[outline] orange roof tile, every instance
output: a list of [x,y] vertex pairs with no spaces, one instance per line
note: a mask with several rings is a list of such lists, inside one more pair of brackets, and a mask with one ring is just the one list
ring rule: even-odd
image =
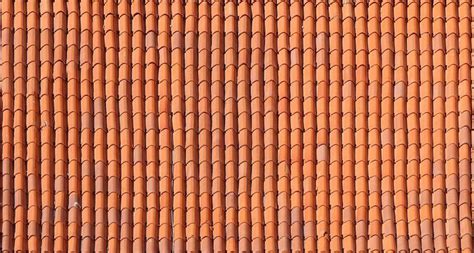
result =
[[334,252],[401,251],[410,252],[473,251],[474,181],[473,177],[472,51],[474,27],[471,2],[466,0],[396,1],[203,0],[199,1],[161,0],[131,1],[1,0],[1,98],[0,249],[8,251],[84,252],[127,251],[229,251]]

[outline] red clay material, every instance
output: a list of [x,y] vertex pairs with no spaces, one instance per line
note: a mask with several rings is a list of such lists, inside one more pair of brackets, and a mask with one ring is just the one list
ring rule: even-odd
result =
[[0,248],[5,251],[80,252],[171,252],[264,252],[473,252],[472,105],[472,5],[466,0],[377,1],[357,0],[186,0],[27,0],[1,0],[1,54],[0,71],[1,89]]

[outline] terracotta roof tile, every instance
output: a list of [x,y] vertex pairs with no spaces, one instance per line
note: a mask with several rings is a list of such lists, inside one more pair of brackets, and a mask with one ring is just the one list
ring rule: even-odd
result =
[[402,251],[407,252],[472,251],[473,247],[472,112],[472,7],[470,1],[231,1],[182,1],[178,0],[140,1],[24,1],[2,0],[1,5],[1,114],[2,134],[0,248],[7,251],[186,251],[233,251],[329,252]]

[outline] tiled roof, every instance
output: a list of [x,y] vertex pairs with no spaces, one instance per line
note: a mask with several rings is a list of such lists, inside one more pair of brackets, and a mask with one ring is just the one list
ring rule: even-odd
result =
[[473,222],[472,107],[472,9],[470,0],[382,0],[199,0],[104,0],[1,0],[1,83],[2,93],[0,246],[2,250],[62,252],[148,251],[223,251],[340,252],[432,252],[473,251]]

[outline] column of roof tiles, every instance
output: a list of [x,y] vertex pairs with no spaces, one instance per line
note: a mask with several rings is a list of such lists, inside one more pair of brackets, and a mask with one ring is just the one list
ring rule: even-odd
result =
[[198,41],[198,120],[199,164],[198,168],[199,178],[199,186],[200,226],[200,233],[201,251],[212,249],[211,213],[212,209],[211,194],[211,141],[211,86],[210,66],[211,42],[211,23],[210,4],[204,1],[199,4],[198,32],[199,30]]
[[200,46],[196,37],[202,32],[198,28],[198,7],[196,2],[192,1],[187,1],[185,7],[185,25],[184,64],[185,88],[184,86],[185,110],[185,121],[186,131],[185,135],[186,149],[186,239],[186,250],[198,252],[200,247],[199,242],[200,219],[199,200],[199,159],[201,156],[198,145],[198,134],[200,131],[198,124],[198,99],[198,61],[203,62],[198,57],[199,49],[196,47]]
[[251,240],[250,193],[251,179],[250,181],[251,171],[251,132],[250,97],[250,66],[251,46],[250,42],[251,30],[251,21],[249,1],[245,0],[238,4],[237,8],[238,22],[238,30],[237,53],[238,57],[237,76],[237,111],[238,161],[238,170],[237,179],[238,191],[237,195],[238,221],[238,251],[251,251]]
[[225,197],[226,207],[226,244],[226,250],[233,251],[238,249],[238,158],[238,151],[237,108],[237,68],[238,64],[237,60],[238,46],[237,42],[238,37],[237,30],[237,5],[232,1],[227,1],[225,8],[225,61],[225,114],[225,147],[226,151],[225,156],[225,171],[226,193]]
[[382,72],[381,87],[381,115],[380,119],[381,137],[381,160],[382,164],[381,187],[382,230],[383,237],[382,244],[384,250],[396,250],[396,223],[394,199],[395,192],[394,177],[394,155],[395,151],[394,138],[394,85],[395,55],[394,42],[395,38],[394,33],[394,1],[386,1],[381,3],[381,29],[380,33],[381,51],[381,68]]
[[27,4],[27,47],[26,69],[27,73],[26,86],[26,154],[27,192],[27,201],[28,205],[27,216],[27,232],[28,240],[27,247],[30,249],[38,249],[40,245],[40,221],[41,217],[40,208],[40,197],[39,192],[40,188],[39,179],[39,167],[40,153],[38,152],[39,146],[39,101],[38,97],[39,91],[39,37],[39,14],[37,1],[29,1]]
[[199,32],[198,41],[199,46],[198,49],[198,104],[199,154],[199,187],[200,217],[200,231],[201,251],[212,249],[212,211],[213,207],[212,198],[212,150],[211,135],[212,99],[211,95],[212,89],[212,80],[211,71],[212,67],[211,48],[212,43],[211,36],[212,26],[211,21],[212,17],[211,10],[211,3],[204,1],[199,4],[199,17],[198,28]]
[[132,114],[131,113],[132,125],[132,136],[133,164],[131,173],[133,182],[132,212],[133,218],[133,233],[132,237],[133,243],[133,248],[144,247],[143,243],[145,239],[146,219],[146,213],[147,209],[146,202],[146,163],[145,150],[146,146],[145,135],[145,98],[144,94],[145,68],[145,35],[144,12],[142,2],[138,1],[131,1],[129,21],[131,18],[131,34],[128,35],[131,36],[131,60],[131,87],[130,98]]
[[277,163],[278,157],[277,152],[278,138],[277,140],[278,128],[278,104],[277,84],[278,80],[277,49],[277,22],[276,1],[266,1],[264,5],[264,13],[265,17],[264,24],[265,32],[264,36],[263,77],[264,87],[263,91],[264,95],[263,106],[264,114],[263,123],[264,135],[263,133],[264,149],[263,186],[263,212],[265,243],[264,248],[270,251],[278,252],[278,247],[277,243],[278,237],[278,232],[277,227],[278,223],[277,212]]
[[342,50],[341,54],[342,60],[342,91],[340,95],[342,95],[342,123],[341,127],[342,131],[342,174],[341,178],[343,195],[342,198],[343,209],[342,214],[342,246],[345,250],[355,252],[355,204],[355,156],[354,152],[355,144],[355,98],[356,93],[355,86],[355,64],[356,58],[354,6],[351,2],[344,2],[342,8]]
[[[159,164],[158,147],[158,107],[158,72],[159,64],[158,59],[157,36],[157,16],[157,5],[156,1],[147,1],[144,6],[145,34],[145,53],[144,82],[145,136],[146,150],[145,154],[146,197],[146,218],[145,238],[137,233],[136,241],[137,249],[144,250],[140,247],[146,246],[146,250],[154,252],[158,251],[158,229],[160,217],[159,216],[159,185],[158,168]],[[144,239],[146,244],[140,243],[140,239]]]
[[200,221],[199,198],[199,160],[200,156],[198,144],[198,133],[200,133],[200,129],[198,129],[198,54],[198,45],[197,35],[201,32],[198,28],[198,7],[196,2],[188,0],[185,4],[185,13],[184,58],[184,74],[185,80],[184,85],[185,115],[185,124],[186,130],[185,134],[186,164],[185,163],[186,190],[186,250],[196,252],[200,249],[199,240]]
[[464,251],[472,250],[472,240],[467,239],[472,237],[472,226],[467,225],[472,219],[472,214],[469,214],[467,206],[472,206],[472,202],[469,201],[468,192],[472,192],[472,189],[469,185],[469,161],[473,159],[470,155],[469,148],[472,144],[468,129],[473,127],[467,115],[472,114],[472,109],[469,105],[469,98],[472,98],[472,92],[469,88],[471,77],[469,74],[469,66],[473,61],[467,56],[472,53],[472,49],[469,45],[468,38],[472,36],[468,28],[468,20],[473,18],[469,14],[466,2],[461,2],[459,5],[459,87],[459,99],[458,103],[459,117],[459,182],[459,213],[460,229],[461,249]]
[[226,238],[225,227],[225,191],[226,187],[225,180],[225,143],[224,100],[224,57],[225,52],[224,43],[224,6],[223,2],[217,1],[211,1],[210,10],[210,43],[210,105],[211,151],[211,192],[212,210],[211,231],[212,249],[216,252],[221,252],[225,251],[225,242]]
[[315,46],[316,32],[316,20],[315,5],[313,1],[304,2],[303,9],[303,29],[302,52],[303,56],[302,63],[302,92],[303,106],[302,110],[303,120],[303,169],[302,173],[303,195],[303,218],[304,248],[309,252],[317,252],[316,245],[317,240],[316,231],[316,165],[316,136],[317,132],[316,121],[316,95],[315,58],[316,50]]
[[250,48],[251,52],[250,73],[250,89],[251,145],[250,183],[251,191],[250,195],[251,201],[250,205],[251,215],[251,249],[255,252],[262,252],[264,249],[264,237],[263,198],[263,186],[264,144],[263,135],[264,131],[263,118],[263,60],[264,43],[263,41],[264,35],[264,21],[263,6],[260,0],[252,1],[251,8],[251,18],[252,22],[251,29],[251,41]]
[[[80,20],[81,24],[80,45],[80,91],[81,129],[80,133],[81,147],[81,200],[80,205],[81,211],[81,246],[80,250],[84,252],[92,252],[95,242],[94,236],[95,218],[95,209],[94,198],[95,194],[94,185],[95,177],[94,168],[94,143],[93,136],[94,132],[93,117],[93,112],[94,108],[93,101],[92,64],[92,26],[91,5],[90,1],[80,1]],[[45,96],[51,96],[47,92]],[[44,89],[49,89],[47,85]]]
[[[2,111],[2,115],[3,115],[3,107],[1,103],[0,104],[0,110]],[[0,124],[3,123],[2,118],[2,117],[1,115],[0,117]],[[0,103],[1,101],[1,94],[0,96]],[[0,219],[0,224],[2,220],[3,219]],[[0,234],[1,232],[1,226],[0,228]],[[0,59],[1,61],[1,57],[0,55]],[[0,176],[1,178],[1,174]],[[2,188],[1,190],[3,190]]]
[[368,128],[368,181],[369,207],[368,214],[369,218],[368,229],[368,239],[367,246],[369,251],[382,251],[382,230],[381,195],[381,137],[380,121],[381,111],[381,79],[382,75],[381,60],[381,53],[380,32],[381,30],[380,3],[375,1],[369,3],[368,10],[367,32],[368,34],[368,92],[368,116],[367,120]]
[[290,19],[289,42],[290,67],[289,71],[290,79],[289,84],[290,92],[290,155],[291,159],[290,164],[290,201],[291,223],[290,229],[292,240],[292,251],[303,251],[303,241],[304,237],[303,232],[303,201],[302,197],[303,189],[302,180],[303,182],[302,168],[303,124],[302,91],[302,27],[303,11],[301,1],[297,0],[295,1],[290,1]]
[[470,70],[472,49],[469,38],[471,38],[472,34],[469,28],[472,17],[469,8],[469,1],[460,1],[458,6],[459,22],[459,35],[458,39],[459,49],[459,92],[458,107],[459,117],[458,115],[459,125],[459,208],[460,246],[462,251],[469,252],[473,250],[473,242],[470,238],[473,236],[472,225],[472,214],[469,210],[470,205],[472,209],[472,203],[469,194],[472,190],[470,182],[472,176],[469,169],[470,165],[469,160],[472,160],[470,149],[472,150],[471,133],[472,124],[469,115],[473,115],[470,101],[472,98],[471,84],[472,78]]
[[357,251],[367,251],[368,229],[368,192],[368,128],[367,120],[368,112],[368,88],[369,84],[368,73],[369,65],[368,56],[367,9],[367,5],[366,1],[357,1],[351,14],[355,14],[354,20],[355,46],[355,88],[354,93],[355,99],[354,103],[355,115],[355,127],[354,131],[355,145],[354,177],[355,183],[355,212],[354,216],[355,230],[355,246]]
[[14,223],[13,246],[15,250],[27,251],[27,233],[26,229],[27,219],[27,207],[28,203],[26,197],[27,193],[26,170],[26,137],[25,133],[26,125],[25,119],[26,109],[26,62],[26,44],[27,40],[26,33],[26,2],[15,1],[14,20],[14,32],[13,37],[14,41],[13,60],[13,73],[14,77],[13,82],[13,97],[14,103],[13,110],[13,132],[14,136],[13,143],[14,148],[13,153],[13,187],[14,201],[13,205],[14,213]]
[[445,69],[446,80],[445,87],[445,106],[446,111],[445,118],[446,125],[445,136],[446,140],[445,153],[445,164],[446,168],[445,177],[446,190],[445,194],[446,198],[446,215],[445,219],[446,233],[446,243],[449,251],[460,251],[459,216],[459,148],[459,133],[458,116],[459,112],[458,108],[459,90],[458,92],[459,78],[459,50],[458,39],[459,35],[458,18],[458,5],[457,1],[451,1],[447,0],[445,8],[445,25],[446,33],[445,42],[446,46],[445,51],[446,56]]
[[446,36],[445,31],[445,5],[444,1],[435,1],[433,4],[433,35],[432,39],[433,47],[433,99],[433,163],[432,167],[433,175],[433,205],[432,209],[433,219],[433,229],[434,233],[433,242],[436,251],[446,250],[446,230],[445,226],[446,210],[446,185],[445,180],[446,174],[445,157],[445,133],[446,129],[445,116],[445,88],[446,84],[445,73],[446,60],[445,53],[445,45],[444,41]]
[[[2,34],[3,28],[1,24],[1,8],[2,6],[0,2],[0,42],[4,42],[2,40]],[[0,44],[0,69],[2,69],[3,71],[2,65],[5,64],[2,60],[2,52],[1,52],[3,47],[1,45],[3,44]],[[2,174],[0,171],[0,201],[1,201],[2,193],[2,189],[1,185],[2,179]],[[3,113],[3,107],[1,107],[0,110],[0,122],[1,126],[3,127],[3,121],[1,121]],[[2,218],[0,216],[0,241],[1,243],[2,225],[1,227],[2,222]],[[4,77],[0,78],[0,90],[3,85],[3,78]],[[2,206],[1,202],[0,204],[0,211],[1,213]],[[2,106],[1,102],[1,93],[0,96],[0,106]],[[1,169],[1,164],[0,167]]]
[[434,251],[432,239],[433,237],[433,217],[431,212],[432,204],[432,198],[433,184],[432,179],[433,149],[432,151],[433,137],[432,133],[433,129],[433,104],[432,95],[433,88],[432,83],[433,77],[432,70],[433,66],[432,51],[432,8],[430,1],[422,1],[420,4],[420,91],[420,180],[420,205],[419,209],[420,217],[421,241],[421,246],[423,250]]
[[407,149],[408,145],[407,130],[407,88],[408,84],[407,71],[407,28],[406,24],[407,12],[407,7],[405,2],[395,2],[393,7],[394,19],[394,65],[393,69],[394,75],[393,100],[394,106],[393,122],[394,132],[394,173],[393,177],[394,191],[394,201],[396,242],[397,250],[408,251],[408,247],[407,204]]
[[[474,46],[474,39],[472,36],[473,33],[474,35],[474,20],[472,16],[471,15],[471,65],[472,65],[473,60],[474,58],[474,54],[472,53],[472,49]],[[471,116],[471,139],[470,137],[471,142],[471,167],[474,166],[474,159],[472,159],[473,156],[474,158],[474,149],[472,149],[472,136],[474,133],[473,129],[472,131],[472,127],[474,124],[474,118],[473,120]],[[474,217],[474,208],[472,208],[472,206],[474,202],[474,193],[472,189],[474,189],[474,180],[471,180],[471,212],[471,217]],[[472,96],[474,92],[474,86],[471,85],[471,115],[472,115],[472,109],[474,109],[474,100]],[[474,5],[471,4],[471,14],[472,15],[472,11],[474,11]],[[474,70],[474,67],[471,66],[471,76],[471,80],[472,78],[472,70]],[[472,178],[472,173],[471,176]]]
[[198,28],[198,10],[197,3],[193,1],[187,1],[185,4],[185,14],[184,18],[185,22],[184,67],[184,75],[185,79],[184,86],[185,112],[185,122],[186,132],[185,131],[186,166],[185,174],[186,182],[186,251],[199,251],[199,203],[199,166],[198,133],[200,129],[198,129],[198,65],[198,51],[197,46],[199,45],[197,40]]
[[420,95],[420,29],[419,25],[420,15],[420,7],[418,2],[412,2],[407,4],[407,44],[406,49],[407,77],[407,127],[407,163],[406,167],[407,203],[406,202],[407,210],[408,246],[412,250],[421,252],[420,221],[420,216],[419,212],[420,204],[419,196],[420,190],[420,135],[420,109],[419,105]]
[[277,1],[277,39],[278,83],[278,154],[277,177],[277,199],[278,209],[277,213],[278,225],[278,248],[283,252],[290,252],[291,248],[290,225],[291,221],[290,210],[290,197],[289,193],[290,185],[290,145],[289,140],[290,136],[289,93],[289,67],[290,61],[288,48],[289,38],[289,23],[288,14],[289,10],[287,1]]
[[53,6],[54,10],[54,50],[53,81],[53,102],[54,110],[53,114],[55,138],[55,159],[54,170],[55,174],[54,181],[55,200],[54,221],[54,251],[66,251],[67,249],[67,195],[67,163],[68,159],[67,148],[67,134],[66,91],[66,83],[65,77],[66,69],[65,65],[66,59],[66,48],[67,20],[66,3],[63,1],[55,1]]
[[116,9],[113,1],[106,1],[104,7],[104,41],[105,63],[105,117],[107,128],[107,134],[106,138],[107,144],[107,190],[108,236],[108,249],[116,251],[120,248],[127,249],[127,245],[119,245],[120,233],[120,192],[120,152],[118,110],[117,105],[118,97],[117,86],[118,76],[117,72],[118,64],[117,54],[118,48],[118,42],[115,35],[117,29],[115,24],[116,18]]
[[13,207],[14,203],[13,164],[14,160],[13,156],[14,148],[14,111],[13,107],[14,103],[14,74],[13,70],[14,56],[14,31],[13,27],[14,17],[14,11],[13,0],[2,1],[2,11],[1,15],[2,35],[1,41],[2,51],[1,53],[2,61],[1,67],[2,73],[1,79],[2,81],[2,168],[1,176],[2,176],[1,192],[2,198],[1,208],[2,214],[1,235],[2,249],[9,251],[13,251],[14,246],[13,241],[14,230],[13,226],[14,218],[14,211]]
[[93,99],[94,109],[94,160],[95,166],[94,170],[95,176],[95,241],[95,247],[94,251],[105,251],[107,247],[108,235],[107,188],[107,141],[106,137],[107,133],[105,102],[105,88],[104,49],[103,22],[102,18],[103,12],[100,1],[92,2],[92,51],[93,55],[92,70]]
[[[3,107],[0,103],[0,109],[2,110],[2,115],[3,115]],[[0,117],[0,121],[1,121],[0,123],[4,124],[3,123],[2,117],[4,116],[1,116]],[[0,190],[4,191],[3,190],[3,188],[0,188]],[[0,224],[2,221],[2,219],[0,219]],[[1,95],[0,97],[0,101],[1,103]],[[1,227],[0,229],[0,234],[1,232]],[[1,61],[1,57],[0,55],[0,59]],[[0,174],[0,178],[2,177]]]
[[330,237],[329,224],[330,217],[329,210],[329,156],[329,87],[330,83],[329,76],[329,27],[328,6],[326,1],[316,1],[316,35],[316,94],[317,122],[317,134],[316,138],[317,146],[316,185],[317,185],[316,199],[317,211],[316,210],[317,224],[316,230],[317,236],[317,247],[318,251],[329,251],[329,241]]
[[237,251],[238,249],[238,171],[238,157],[237,102],[237,77],[238,57],[237,8],[237,4],[233,1],[226,1],[224,7],[224,51],[224,63],[225,67],[224,72],[224,95],[224,115],[225,127],[224,131],[225,153],[225,217],[226,251]]
[[198,192],[199,196],[197,209],[200,209],[199,220],[196,225],[199,227],[199,232],[195,235],[200,243],[200,251],[212,250],[212,208],[211,195],[212,173],[211,169],[212,165],[211,156],[211,85],[210,65],[211,57],[211,23],[210,3],[207,1],[200,1],[198,8],[198,26],[197,31],[199,32],[197,40],[198,44],[197,53],[198,58],[197,65],[197,107],[198,111],[196,128],[198,131],[198,153],[197,166]]
[[332,1],[329,5],[329,78],[330,82],[329,91],[329,159],[330,163],[329,168],[330,174],[329,181],[330,201],[329,199],[330,211],[330,246],[331,250],[342,251],[342,194],[342,140],[341,136],[342,132],[342,122],[341,118],[342,112],[342,38],[342,20],[341,1]]
[[[2,120],[3,111],[3,107],[1,103],[2,102],[1,99],[1,94],[0,96],[0,110],[2,113],[1,113],[2,115],[0,115],[0,124],[4,123],[3,122]],[[0,217],[0,222],[1,224],[2,220]],[[1,53],[0,55],[0,61],[1,59]],[[2,190],[4,190],[0,188],[0,192]],[[0,234],[1,232],[1,226],[0,228]],[[0,177],[1,179],[1,175],[0,173]]]
[[[133,228],[133,177],[132,173],[133,159],[133,138],[131,98],[131,83],[130,79],[131,75],[131,29],[129,20],[130,18],[130,7],[127,1],[121,1],[117,6],[110,6],[112,12],[106,16],[110,19],[112,29],[116,25],[117,32],[109,31],[110,35],[118,36],[118,42],[116,39],[111,49],[117,56],[117,69],[117,78],[116,87],[112,90],[117,93],[116,103],[118,103],[119,136],[115,138],[119,138],[118,143],[120,143],[120,162],[121,172],[119,176],[120,184],[120,221],[115,221],[120,223],[120,249],[130,249],[134,246],[132,241],[135,236],[143,238],[143,229],[134,233]],[[143,250],[143,243],[139,242],[134,249],[138,251]],[[114,3],[107,4],[114,5]]]
[[79,72],[79,35],[80,31],[79,24],[79,1],[70,1],[67,3],[68,13],[68,31],[66,39],[67,47],[66,65],[67,81],[66,91],[67,96],[66,100],[67,108],[67,130],[68,150],[67,183],[68,187],[67,196],[67,201],[68,215],[67,213],[68,227],[67,235],[68,241],[68,250],[73,251],[79,251],[80,231],[80,227],[81,223],[80,218],[80,171],[81,167],[80,162],[80,144],[79,140],[80,130],[80,110],[79,103],[80,99],[79,90],[80,81]]
[[[474,190],[474,183],[472,180],[471,182],[471,206],[473,202],[474,204],[474,194],[472,191],[473,188]],[[471,34],[474,34],[474,27],[472,24],[474,23],[474,19],[471,17]],[[474,166],[474,161],[472,158],[473,156],[474,158],[474,153],[471,148],[471,165]],[[473,46],[474,48],[474,37],[473,39],[471,35],[471,51]],[[471,5],[471,16],[472,14],[474,10],[474,5]],[[474,100],[471,100],[471,110],[473,106],[474,108]],[[471,131],[471,142],[473,141],[472,138],[472,134],[473,136],[474,132],[472,129]],[[474,89],[471,85],[471,96],[474,92]],[[474,119],[473,121],[471,116],[471,129],[473,124],[474,126]],[[474,210],[471,209],[471,216],[474,217]],[[472,66],[471,68],[471,76],[472,74],[472,69],[474,69]],[[471,56],[471,60],[472,62],[472,58]]]
[[54,191],[53,182],[54,172],[53,168],[54,164],[54,138],[52,93],[53,56],[53,23],[52,4],[49,0],[40,5],[40,46],[39,50],[40,72],[39,90],[40,130],[40,168],[41,210],[41,241],[40,248],[46,251],[53,251],[53,227]]
[[171,90],[170,88],[171,80],[170,23],[171,14],[170,6],[168,1],[163,0],[158,2],[158,55],[159,59],[158,76],[158,106],[159,154],[159,165],[158,169],[159,173],[159,193],[160,197],[159,202],[160,204],[158,238],[160,251],[171,251],[172,233],[172,209],[173,205],[172,192],[172,175],[171,168],[172,164],[171,117]]
[[184,85],[185,81],[184,72],[185,63],[184,58],[184,8],[181,1],[177,0],[171,1],[171,44],[170,48],[171,54],[171,79],[170,84],[171,88],[172,138],[172,148],[173,162],[172,166],[173,188],[173,243],[176,251],[184,251],[186,248],[186,190],[186,173],[185,168],[186,164],[185,155],[185,130]]
[[[471,35],[473,34],[474,34],[474,20],[471,16]],[[474,161],[472,158],[474,155],[474,151],[472,148],[471,150],[471,165],[474,166]],[[474,47],[474,38],[471,36],[471,49],[472,51],[472,47]],[[471,204],[474,203],[474,194],[472,191],[471,194]],[[474,99],[471,98],[471,110],[473,109],[474,105]],[[471,86],[471,96],[474,92],[474,86]],[[471,181],[471,189],[474,189],[474,181]],[[472,12],[474,9],[474,5],[471,4],[471,14],[472,16]],[[472,62],[474,58],[474,53],[473,55],[471,51],[471,61]],[[473,120],[471,116],[471,126],[474,125],[474,118]],[[474,210],[471,210],[471,214],[473,218],[474,216]],[[471,132],[471,143],[472,141],[472,134],[474,134],[474,132],[472,129]],[[472,74],[472,70],[474,70],[474,67],[471,66],[471,76]]]

